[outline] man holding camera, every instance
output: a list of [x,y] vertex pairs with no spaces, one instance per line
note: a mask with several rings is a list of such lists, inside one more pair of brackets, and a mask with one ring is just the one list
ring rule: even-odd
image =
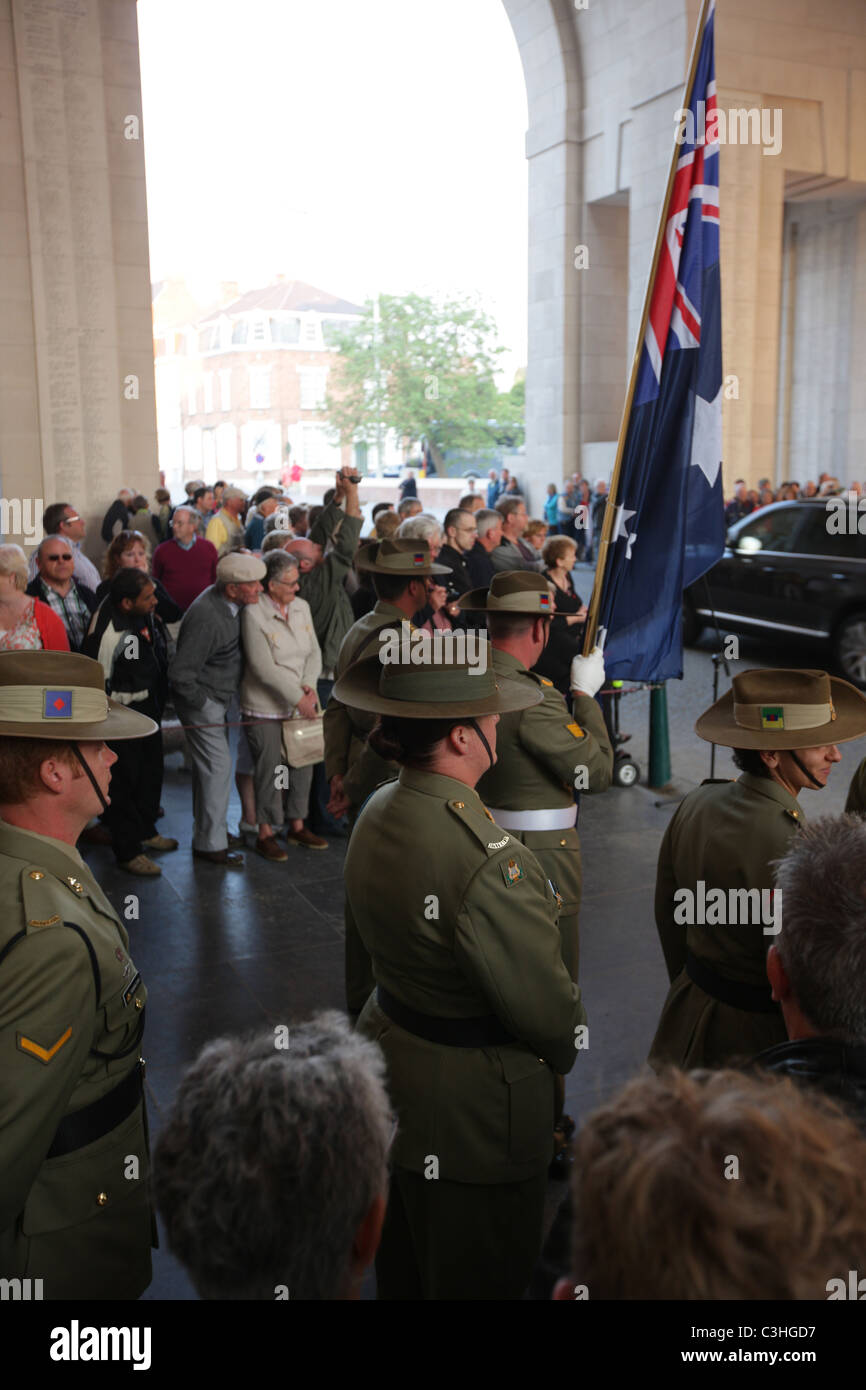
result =
[[[322,670],[316,687],[320,707],[325,710],[331,695],[341,643],[355,621],[344,580],[353,567],[362,525],[362,516],[358,493],[359,475],[346,466],[336,474],[335,493],[310,529],[309,537],[292,540],[284,548],[298,560],[300,584],[299,595],[309,606],[315,632],[322,654]],[[327,809],[329,790],[322,765],[317,763],[314,772],[310,811],[310,828],[317,834],[342,833],[342,828]]]

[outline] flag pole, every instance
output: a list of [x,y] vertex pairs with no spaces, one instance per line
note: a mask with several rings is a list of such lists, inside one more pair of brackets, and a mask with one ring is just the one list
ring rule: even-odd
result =
[[[620,425],[615,460],[599,544],[593,588],[585,627],[583,653],[587,656],[596,642],[600,605],[616,510],[622,464],[627,431],[647,324],[650,304],[667,223],[667,217],[681,146],[675,142],[664,196],[661,206],[652,261],[645,294],[641,318]],[[682,102],[680,110],[687,109],[690,104],[705,23],[711,0],[703,0],[694,37]]]

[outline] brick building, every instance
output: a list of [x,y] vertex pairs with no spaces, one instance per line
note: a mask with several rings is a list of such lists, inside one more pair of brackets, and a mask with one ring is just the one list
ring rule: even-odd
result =
[[220,304],[203,309],[195,306],[182,282],[166,282],[154,287],[154,327],[157,411],[160,463],[173,496],[181,493],[183,482],[196,477],[210,483],[221,477],[251,491],[261,484],[283,481],[296,463],[305,471],[330,470],[351,462],[352,450],[332,443],[320,412],[335,357],[335,335],[360,317],[361,307],[304,283],[280,278],[266,287],[238,294],[236,285],[223,285]]

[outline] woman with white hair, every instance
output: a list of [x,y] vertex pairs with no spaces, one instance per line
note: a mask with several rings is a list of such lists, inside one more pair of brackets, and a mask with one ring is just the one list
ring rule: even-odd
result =
[[[322,659],[308,603],[298,597],[299,575],[297,558],[279,549],[263,555],[266,572],[259,602],[242,610],[241,628],[245,665],[240,690],[241,719],[264,721],[243,726],[253,766],[246,767],[242,748],[239,752],[237,775],[252,772],[258,831],[255,850],[274,863],[288,859],[276,839],[276,831],[282,827],[284,818],[282,790],[275,777],[275,768],[285,764],[281,741],[281,723],[296,714],[310,719],[317,710],[316,686],[321,672]],[[312,833],[304,824],[308,814],[313,765],[291,770],[286,813],[288,820],[287,843],[318,850],[328,849],[328,841]]]
[[[456,603],[449,604],[447,590],[443,585],[427,580],[428,603],[412,617],[414,626],[431,632],[436,628],[448,630],[456,626],[452,619],[460,617]],[[401,539],[423,539],[429,542],[431,560],[435,561],[442,547],[443,542],[442,527],[437,518],[431,514],[422,512],[407,519],[398,526],[394,536]]]
[[37,597],[26,595],[25,591],[28,581],[27,561],[23,551],[17,544],[0,544],[0,652],[31,650],[70,651],[68,637],[62,621],[47,604]]

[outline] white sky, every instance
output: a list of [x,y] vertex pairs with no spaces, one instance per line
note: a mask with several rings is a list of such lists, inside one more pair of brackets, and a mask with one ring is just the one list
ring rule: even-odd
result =
[[242,289],[268,283],[278,271],[358,302],[378,290],[391,292],[476,291],[498,323],[500,342],[509,349],[508,377],[526,361],[527,168],[525,160],[526,96],[518,49],[500,0],[234,0],[138,0],[152,279],[181,275],[202,294],[218,280],[240,280]]

